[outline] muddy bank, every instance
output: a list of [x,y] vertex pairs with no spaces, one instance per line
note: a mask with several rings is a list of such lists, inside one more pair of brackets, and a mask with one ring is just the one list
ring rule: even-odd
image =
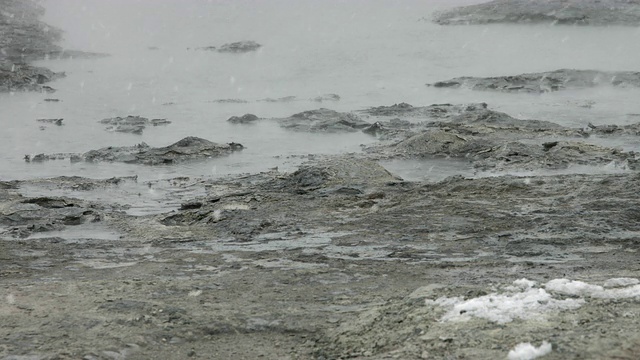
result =
[[548,72],[523,74],[511,76],[489,77],[485,78],[479,77],[459,77],[426,85],[438,88],[466,88],[474,90],[525,93],[541,93],[559,91],[563,90],[592,88],[598,86],[631,87],[640,87],[640,72],[620,71],[610,72],[591,70],[561,69]]
[[0,61],[0,92],[25,91],[39,91],[51,93],[56,91],[51,87],[43,84],[47,83],[65,76],[65,73],[56,73],[44,67],[37,67],[26,64],[17,64],[7,61]]
[[445,11],[435,15],[432,20],[437,24],[446,25],[477,24],[505,23],[524,24],[548,23],[564,25],[592,25],[601,26],[612,25],[635,26],[640,25],[640,2],[633,0],[569,0],[550,0],[540,1],[518,0],[495,0],[486,3],[460,7]]
[[[638,136],[638,124],[566,128],[551,121],[518,119],[482,103],[417,106],[401,103],[349,113],[313,110],[289,117],[305,131],[329,118],[341,127],[353,120],[375,128],[379,142],[362,153],[330,156],[315,155],[294,171],[236,175],[219,178],[182,177],[139,183],[136,177],[96,180],[76,177],[0,182],[0,291],[1,301],[0,356],[9,357],[110,359],[197,358],[339,359],[505,358],[521,344],[545,348],[547,359],[595,359],[613,357],[633,359],[639,348],[640,269],[638,265],[640,180],[635,153],[589,144],[590,137]],[[163,163],[227,154],[234,147],[189,137],[167,148],[107,148],[81,155],[86,159]],[[465,160],[478,170],[495,170],[489,175],[452,176],[440,181],[407,181],[380,165],[379,159],[428,159],[434,157]],[[622,173],[543,175],[542,170],[583,165],[601,168],[613,162],[625,167]],[[237,121],[266,121],[246,114]],[[528,175],[507,175],[521,169],[532,169]]]
[[92,162],[121,162],[135,164],[153,165],[170,164],[227,155],[235,151],[242,151],[243,145],[236,143],[220,144],[196,137],[187,137],[177,142],[165,147],[159,147],[155,148],[150,146],[144,142],[133,146],[113,147],[107,147],[82,153],[61,153],[49,154],[25,155],[25,161],[30,162],[38,162],[54,160],[63,160],[68,159],[73,162],[85,161]]
[[[181,208],[163,214],[139,216],[98,208],[103,217],[101,223],[116,237],[104,238],[105,229],[83,228],[81,234],[50,231],[26,239],[3,232],[1,281],[3,322],[1,355],[106,359],[115,357],[137,359],[158,356],[177,359],[189,357],[325,359],[342,358],[421,358],[472,357],[482,359],[504,358],[518,343],[551,343],[550,359],[599,358],[616,355],[632,359],[640,337],[637,328],[638,296],[602,297],[609,290],[569,293],[570,279],[602,287],[610,278],[638,278],[637,210],[639,178],[636,173],[621,175],[510,176],[470,179],[454,177],[435,184],[403,181],[367,159],[342,155],[311,162],[292,173],[271,172],[218,179],[174,179],[176,185],[201,187],[206,195],[192,197],[167,192],[167,197],[182,200]],[[468,300],[506,297],[516,302],[548,292],[536,314],[502,322],[477,316],[473,307],[455,314],[466,317],[459,322],[447,314]],[[84,208],[82,200],[28,197],[28,187],[43,186],[40,180],[3,183],[0,195],[5,218],[19,203],[50,210]],[[608,284],[618,293],[635,294],[637,287],[632,280]],[[106,186],[116,190],[128,182],[112,180],[85,187],[83,194]],[[53,179],[65,187],[93,183],[89,178]],[[580,305],[571,307],[553,307],[555,303]],[[524,277],[536,283],[516,282]]]

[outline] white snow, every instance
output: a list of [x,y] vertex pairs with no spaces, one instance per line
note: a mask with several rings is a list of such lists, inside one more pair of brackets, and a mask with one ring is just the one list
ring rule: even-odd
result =
[[585,301],[581,299],[554,299],[551,294],[540,288],[534,288],[535,283],[526,279],[514,281],[514,286],[507,288],[506,292],[501,294],[495,293],[467,300],[459,298],[441,298],[434,300],[427,300],[427,303],[452,308],[443,316],[442,321],[467,321],[474,317],[481,318],[502,324],[510,322],[516,319],[526,319],[543,316],[545,313],[579,308]]
[[620,287],[606,289],[603,286],[593,285],[580,281],[576,281],[567,279],[555,279],[550,281],[545,285],[545,289],[551,292],[559,294],[594,298],[615,299],[640,297],[640,285],[637,284],[630,286],[623,287],[623,283],[632,284],[638,279],[623,278],[608,279],[605,285],[611,285],[616,284]]
[[[525,279],[516,280],[509,286],[505,287],[504,291],[466,300],[460,297],[441,297],[435,300],[426,299],[426,304],[440,306],[449,310],[440,321],[468,321],[474,318],[480,318],[502,324],[510,322],[516,319],[526,319],[543,317],[548,313],[576,309],[582,306],[588,298],[616,299],[640,297],[640,280],[631,278],[615,278],[605,281],[605,287],[584,282],[566,279],[555,279],[548,282],[542,287],[536,286],[536,282]],[[564,296],[572,296],[573,298],[563,299]]]
[[552,347],[550,343],[544,341],[540,347],[536,347],[530,343],[522,343],[518,344],[515,348],[508,353],[507,360],[532,360],[537,358],[548,354],[552,351]]

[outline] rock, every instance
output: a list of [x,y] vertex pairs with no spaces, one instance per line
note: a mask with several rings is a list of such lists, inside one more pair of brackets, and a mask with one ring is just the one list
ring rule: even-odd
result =
[[37,67],[29,65],[23,63],[17,64],[10,62],[0,62],[0,92],[19,91],[31,91],[52,92],[56,91],[52,88],[42,84],[52,81],[65,76],[63,73],[56,73],[48,69],[41,67]]
[[496,0],[485,3],[455,8],[435,15],[433,22],[444,25],[506,23],[542,23],[590,25],[604,26],[609,25],[616,25],[635,26],[640,25],[640,3],[636,0],[547,0],[541,1],[519,0]]
[[340,100],[340,96],[336,94],[325,94],[316,97],[310,100],[317,102],[332,101],[338,101]]
[[477,77],[461,77],[434,83],[427,86],[440,87],[465,87],[474,90],[484,90],[508,92],[542,93],[570,89],[581,89],[599,86],[634,87],[640,87],[640,72],[620,71],[613,71],[609,72],[603,71],[589,70],[561,69],[555,71],[536,73],[531,73],[512,76],[489,77],[485,78]]
[[151,125],[156,126],[167,125],[172,123],[172,122],[164,118],[156,118],[158,119],[153,119],[150,121]]
[[357,115],[350,113],[341,113],[328,109],[322,108],[320,109],[307,111],[293,115],[287,118],[276,119],[282,128],[299,131],[320,132],[354,132],[365,128],[371,124],[360,119]]
[[60,102],[61,100],[53,98],[48,98],[43,100],[46,102]]
[[253,41],[240,41],[242,42],[237,42],[225,44],[220,47],[216,50],[219,52],[226,53],[244,53],[248,52],[255,51],[263,46]]
[[375,107],[360,111],[359,112],[370,116],[381,117],[406,117],[430,119],[444,119],[459,115],[464,113],[477,111],[488,108],[486,103],[460,104],[456,105],[450,104],[433,104],[428,106],[416,107],[406,103],[401,103],[388,106]]
[[55,119],[55,118],[53,119],[38,119],[35,121],[46,123],[54,124],[58,126],[62,126],[63,124],[63,119],[61,118]]
[[379,122],[375,122],[375,123],[363,129],[362,132],[371,135],[376,136],[384,131],[384,126]]
[[99,121],[100,123],[109,125],[105,130],[111,131],[138,134],[139,136],[148,125],[156,126],[169,124],[172,122],[165,119],[156,119],[150,120],[144,117],[130,115],[124,118],[120,117],[110,118],[104,119]]
[[514,118],[505,113],[491,110],[484,108],[474,108],[450,118],[450,122],[454,124],[484,125],[494,128],[498,127],[516,129],[526,128],[535,130],[550,129],[559,129],[563,126],[548,121],[534,120],[522,120]]
[[255,115],[253,114],[246,114],[240,117],[236,116],[233,116],[226,121],[236,124],[247,124],[252,123],[260,119]]
[[243,149],[242,145],[236,143],[220,144],[196,137],[187,137],[167,147],[153,148],[144,143],[128,147],[110,147],[89,151],[81,156],[86,161],[96,162],[101,161],[134,163],[150,165],[169,164],[185,161],[216,157],[228,154],[235,151],[239,151]]
[[170,164],[193,160],[197,160],[226,155],[236,151],[240,151],[244,149],[243,145],[233,142],[226,144],[220,144],[196,137],[187,137],[171,145],[164,147],[154,148],[143,142],[134,146],[108,147],[89,151],[83,154],[71,153],[38,154],[33,156],[25,155],[25,162],[40,162],[52,160],[61,160],[68,159],[72,162],[86,161],[91,162],[120,162],[138,164],[151,165]]

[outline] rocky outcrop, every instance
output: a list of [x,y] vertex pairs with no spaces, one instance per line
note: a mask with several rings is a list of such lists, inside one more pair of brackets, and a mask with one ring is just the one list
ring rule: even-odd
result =
[[291,130],[299,131],[318,132],[354,132],[359,131],[369,126],[370,124],[360,119],[357,115],[350,113],[342,113],[327,109],[323,108],[320,109],[307,111],[296,114],[286,118],[275,119],[281,127]]
[[96,206],[81,200],[62,197],[45,197],[25,198],[21,196],[13,196],[10,202],[5,200],[4,206],[0,210],[0,224],[9,227],[4,231],[0,231],[0,236],[10,236],[16,238],[26,238],[34,233],[38,233],[63,229],[67,226],[79,225],[88,222],[96,222],[101,221],[103,214]]
[[25,156],[25,160],[29,162],[38,162],[50,160],[54,160],[69,159],[73,162],[85,161],[92,162],[120,162],[136,164],[152,165],[171,164],[194,160],[216,157],[227,155],[235,151],[240,151],[244,148],[241,144],[235,143],[222,144],[216,143],[197,137],[187,137],[169,146],[156,148],[151,147],[145,143],[141,143],[133,146],[113,147],[107,147],[89,151],[83,154],[40,154],[33,156]]
[[254,41],[239,41],[241,42],[228,43],[221,46],[217,51],[223,53],[244,53],[258,50],[262,45],[261,45]]
[[458,88],[463,87],[475,90],[484,90],[506,92],[540,93],[572,89],[580,89],[601,86],[632,87],[640,87],[640,72],[622,71],[606,71],[588,70],[560,69],[555,71],[536,73],[532,73],[510,76],[488,77],[460,77],[427,85],[439,88]]
[[147,126],[153,126],[166,125],[171,123],[171,121],[164,119],[153,119],[149,120],[148,118],[137,116],[132,116],[130,115],[126,117],[121,117],[107,118],[99,121],[100,123],[110,125],[105,129],[109,131],[128,133],[136,134],[140,135]]
[[53,92],[56,90],[43,84],[65,76],[64,73],[56,73],[48,69],[41,67],[37,67],[22,63],[18,64],[6,61],[0,62],[0,92],[21,91],[32,91]]
[[206,46],[194,48],[194,50],[203,51],[214,51],[222,53],[245,53],[255,51],[259,49],[262,45],[254,41],[241,41],[239,42],[228,43],[219,47],[213,46]]
[[239,116],[234,116],[230,117],[227,121],[234,124],[246,124],[253,123],[258,120],[259,120],[259,117],[253,114],[245,114],[245,115],[238,117]]
[[526,24],[543,23],[578,25],[596,25],[600,26],[613,25],[636,26],[640,25],[640,1],[636,0],[546,0],[542,1],[520,0],[496,0],[486,3],[456,8],[434,15],[433,22],[444,25],[507,23],[522,23]]

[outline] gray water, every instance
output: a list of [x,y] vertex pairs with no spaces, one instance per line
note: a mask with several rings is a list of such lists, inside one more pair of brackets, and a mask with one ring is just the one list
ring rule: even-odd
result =
[[[17,93],[0,95],[0,179],[19,179],[74,175],[99,178],[137,174],[147,180],[183,175],[219,175],[261,171],[277,166],[284,170],[293,168],[301,161],[299,155],[356,152],[376,139],[362,134],[309,134],[288,132],[268,122],[250,126],[228,125],[226,118],[251,112],[261,117],[282,117],[321,106],[344,112],[405,101],[415,106],[437,103],[487,102],[494,110],[504,111],[516,117],[548,120],[571,126],[636,123],[640,110],[640,90],[603,88],[538,95],[522,94],[501,94],[428,88],[424,84],[462,75],[484,76],[513,74],[568,68],[611,70],[640,70],[640,29],[619,27],[529,26],[500,25],[445,27],[426,22],[432,12],[456,5],[481,2],[433,0],[355,1],[276,0],[272,1],[137,0],[47,0],[45,21],[66,30],[65,48],[110,53],[110,58],[41,61],[41,65],[67,73],[67,77],[49,85],[59,90],[54,94]],[[105,146],[132,145],[143,141],[153,146],[165,146],[191,134],[218,142],[240,142],[247,149],[229,157],[176,166],[152,167],[118,164],[93,164],[56,161],[32,165],[21,160],[25,154],[86,151]],[[168,118],[172,125],[147,128],[143,135],[108,133],[98,121],[106,117],[138,115],[150,118]],[[224,54],[186,49],[251,39],[264,45],[258,52],[243,54]],[[41,131],[37,118],[64,118],[65,126],[48,126]],[[326,93],[339,94],[342,101],[318,103],[307,100]],[[296,95],[298,102],[269,103],[256,100]],[[438,175],[469,169],[437,165]],[[243,99],[249,104],[219,104],[215,99]],[[631,139],[624,144],[625,150],[640,150],[638,143]],[[50,97],[62,100],[57,103],[43,101]],[[407,167],[397,166],[399,175]],[[414,163],[407,170],[420,169]]]

